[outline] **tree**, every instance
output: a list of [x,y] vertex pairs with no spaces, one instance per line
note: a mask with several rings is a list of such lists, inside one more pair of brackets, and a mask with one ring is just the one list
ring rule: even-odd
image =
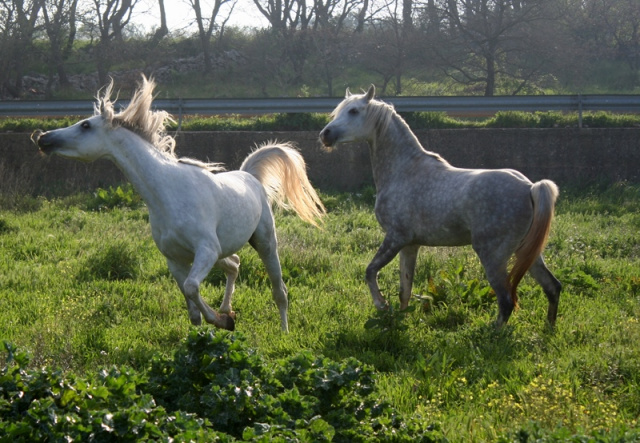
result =
[[494,95],[500,77],[515,80],[517,84],[511,88],[511,93],[516,93],[541,72],[550,53],[544,51],[544,45],[540,42],[550,37],[540,32],[536,26],[554,19],[550,14],[549,6],[553,0],[447,0],[441,4],[445,29],[438,34],[439,38],[433,46],[434,52],[441,60],[444,71],[457,82],[470,85],[483,84],[485,97]]
[[69,85],[65,67],[65,62],[71,54],[76,33],[76,20],[78,0],[46,0],[42,9],[42,13],[44,22],[44,28],[49,40],[49,48],[48,59],[49,73],[45,96],[51,97],[55,73],[57,75],[60,86],[65,87]]
[[149,47],[155,48],[160,42],[169,32],[167,24],[166,12],[165,7],[164,0],[158,0],[158,6],[160,14],[160,25],[154,32],[150,42]]
[[353,31],[349,26],[349,19],[353,18],[354,14],[360,4],[359,0],[314,0],[314,12],[315,18],[311,38],[316,59],[314,64],[317,68],[317,74],[322,78],[326,85],[326,92],[328,96],[333,96],[333,84],[334,78],[346,64],[356,49],[353,38],[350,38]]
[[3,62],[0,68],[0,79],[4,90],[14,97],[20,97],[23,92],[23,79],[24,69],[29,55],[34,53],[33,46],[33,37],[36,30],[36,25],[44,0],[0,0],[0,19],[1,45],[0,52]]
[[[213,3],[207,8],[212,11],[208,19],[204,17],[200,0],[188,0],[196,16],[196,22],[198,29],[198,34],[204,58],[204,69],[205,73],[211,72],[212,68],[211,57],[211,40],[214,29],[219,29],[219,34],[221,37],[224,31],[224,27],[234,9],[236,2],[235,0],[213,0]],[[230,5],[229,12],[223,20],[219,27],[216,21],[223,5]]]
[[382,75],[383,81],[381,92],[385,92],[389,84],[393,79],[394,87],[393,93],[402,94],[402,77],[407,67],[408,59],[407,55],[411,45],[409,43],[413,36],[413,2],[405,0],[384,0],[379,6],[377,13],[372,15],[369,22],[369,29],[364,32],[362,38],[362,56],[361,61],[367,69]]
[[99,40],[95,48],[95,57],[98,74],[98,82],[103,85],[108,82],[108,75],[109,69],[115,58],[117,52],[115,46],[122,46],[123,40],[123,32],[125,28],[130,22],[131,16],[138,0],[93,0],[93,7],[92,18],[98,22],[93,23],[97,28]]

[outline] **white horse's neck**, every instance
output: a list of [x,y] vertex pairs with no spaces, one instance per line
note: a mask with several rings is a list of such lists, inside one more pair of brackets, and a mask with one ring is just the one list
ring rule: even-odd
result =
[[113,161],[147,204],[150,210],[163,206],[163,193],[157,191],[166,186],[167,181],[171,179],[168,172],[175,168],[177,164],[140,137],[123,128],[115,129],[115,137],[111,140],[109,152],[106,157]]

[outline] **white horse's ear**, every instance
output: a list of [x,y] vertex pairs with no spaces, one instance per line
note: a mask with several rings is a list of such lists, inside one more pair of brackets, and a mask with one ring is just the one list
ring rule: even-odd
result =
[[347,86],[345,94],[345,98],[347,98],[351,96],[351,93],[348,87]]
[[374,84],[371,84],[367,92],[366,93],[366,98],[367,102],[371,101],[374,98],[375,94],[375,88]]

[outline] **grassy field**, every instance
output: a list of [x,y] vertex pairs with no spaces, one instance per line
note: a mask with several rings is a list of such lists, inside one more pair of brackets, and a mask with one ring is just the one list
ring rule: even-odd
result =
[[[546,297],[528,276],[520,286],[520,308],[501,331],[491,326],[498,308],[476,256],[470,248],[423,248],[419,259],[414,292],[425,297],[413,299],[408,313],[376,313],[363,280],[365,269],[383,236],[373,214],[374,191],[366,189],[360,194],[322,195],[329,212],[322,230],[304,224],[292,215],[280,213],[277,217],[281,261],[290,296],[290,334],[282,335],[264,267],[248,246],[239,253],[242,263],[233,305],[237,315],[236,331],[264,360],[275,361],[306,351],[338,361],[353,357],[375,370],[377,395],[406,416],[420,415],[438,427],[449,441],[525,440],[539,435],[553,442],[586,436],[581,441],[624,441],[640,437],[640,187],[627,184],[563,190],[545,256],[549,267],[564,284],[556,331],[545,328]],[[31,353],[30,367],[57,367],[68,373],[87,374],[115,365],[145,372],[154,356],[171,356],[194,328],[189,323],[183,299],[152,239],[145,208],[128,189],[104,191],[98,196],[79,195],[57,200],[35,199],[0,210],[0,339]],[[381,289],[397,307],[398,259],[380,273]],[[223,289],[223,275],[215,270],[204,284],[203,294],[213,307],[220,305]]]

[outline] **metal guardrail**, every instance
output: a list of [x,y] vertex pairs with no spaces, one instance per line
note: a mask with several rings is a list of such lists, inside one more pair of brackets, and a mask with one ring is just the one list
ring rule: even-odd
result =
[[[564,112],[605,111],[620,113],[640,113],[640,95],[548,95],[546,96],[505,96],[483,97],[451,96],[429,97],[382,97],[381,99],[394,105],[399,112],[431,111],[445,112],[456,115],[486,115],[501,111],[560,111]],[[236,114],[250,115],[276,113],[302,113],[313,112],[322,113],[331,112],[341,100],[340,98],[256,98],[254,99],[158,99],[154,101],[154,108],[165,110],[176,116],[191,115],[213,115]],[[0,116],[44,116],[87,115],[93,113],[93,102],[88,100],[78,101],[0,101]],[[128,104],[128,100],[122,100],[117,103],[123,107]]]

